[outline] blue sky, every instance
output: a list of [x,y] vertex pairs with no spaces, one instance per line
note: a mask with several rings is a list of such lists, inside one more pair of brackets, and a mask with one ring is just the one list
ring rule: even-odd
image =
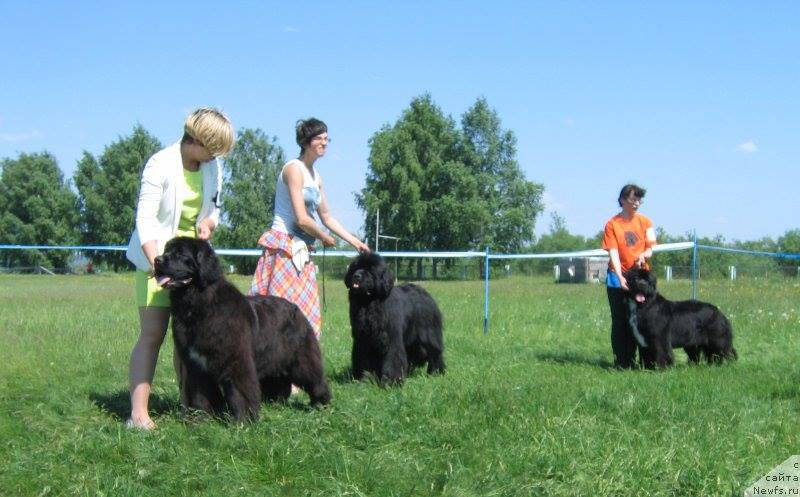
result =
[[68,179],[84,150],[96,155],[139,122],[166,145],[180,138],[184,116],[196,106],[213,105],[225,110],[237,127],[262,128],[294,156],[293,125],[297,119],[313,115],[327,121],[333,141],[328,155],[318,163],[334,214],[354,232],[364,219],[352,196],[364,186],[369,139],[382,125],[393,123],[414,97],[426,93],[456,121],[480,97],[485,97],[518,140],[518,161],[527,178],[545,184],[547,210],[537,222],[537,233],[548,231],[551,210],[560,213],[573,233],[593,236],[617,210],[616,195],[623,184],[634,181],[649,189],[642,211],[671,234],[723,235],[728,240],[752,240],[798,228],[800,169],[800,38],[798,2],[478,2],[464,1],[360,2],[146,2],[29,2],[6,0],[0,7],[0,42],[4,48],[0,71],[0,158],[45,150],[54,154]]

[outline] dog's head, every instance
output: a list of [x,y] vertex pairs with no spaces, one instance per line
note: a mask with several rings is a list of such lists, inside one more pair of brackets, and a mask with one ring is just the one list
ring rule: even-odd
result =
[[176,289],[194,285],[202,288],[219,280],[223,275],[217,258],[213,250],[207,241],[186,237],[178,237],[167,242],[164,253],[155,258],[154,273],[159,285],[169,289]]
[[656,282],[656,276],[650,271],[638,268],[634,268],[623,273],[628,284],[628,292],[635,301],[640,304],[644,303],[648,300],[653,298],[657,295]]
[[374,253],[368,254],[361,254],[349,265],[347,273],[345,277],[345,284],[350,291],[351,295],[361,295],[382,298],[388,296],[394,285],[394,276],[392,272],[386,265],[382,257]]

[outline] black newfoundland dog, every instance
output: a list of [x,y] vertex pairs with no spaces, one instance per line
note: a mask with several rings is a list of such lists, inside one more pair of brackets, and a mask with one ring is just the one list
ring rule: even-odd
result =
[[644,269],[631,269],[624,274],[629,286],[629,297],[635,300],[637,304],[638,329],[648,346],[640,348],[643,366],[649,368],[670,366],[674,363],[673,348],[683,348],[691,362],[698,363],[702,353],[708,362],[720,363],[724,359],[737,359],[737,353],[733,346],[733,335],[731,326],[725,315],[714,305],[694,300],[680,301],[669,301],[656,291],[656,276]]
[[324,376],[320,349],[310,324],[297,306],[282,298],[257,296],[247,298],[233,285],[224,279],[217,257],[208,242],[180,236],[168,242],[164,254],[155,259],[155,275],[160,285],[170,289],[172,323],[175,348],[186,368],[186,376],[181,386],[181,397],[185,407],[202,410],[220,416],[227,408],[236,420],[257,419],[261,400],[284,400],[289,397],[292,383],[309,393],[312,405],[329,403],[331,395]]
[[352,357],[352,374],[357,379],[363,378],[365,372],[372,373],[380,383],[401,383],[412,369],[427,363],[427,373],[432,374],[444,373],[445,367],[443,352],[442,317],[435,301],[424,289],[410,283],[394,287],[394,275],[378,254],[363,254],[350,264],[345,279],[345,284],[349,290],[349,309],[353,340]]

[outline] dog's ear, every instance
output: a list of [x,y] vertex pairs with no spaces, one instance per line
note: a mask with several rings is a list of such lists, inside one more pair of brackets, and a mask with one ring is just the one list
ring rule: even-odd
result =
[[635,270],[633,269],[628,269],[630,270],[623,271],[623,276],[625,280],[629,282],[629,285],[636,277]]
[[377,292],[380,296],[385,297],[389,295],[394,285],[394,275],[391,269],[387,265],[382,265],[380,271],[378,275],[378,281],[376,282]]
[[166,242],[163,253],[162,255],[175,250],[173,247],[175,246],[177,242],[176,242],[174,238]]
[[647,273],[647,278],[649,282],[652,286],[655,291],[657,284],[657,278],[654,272],[652,270],[648,272]]
[[349,265],[345,276],[344,283],[347,288],[350,288],[351,282],[352,284],[352,279],[355,269],[356,261],[352,261]]
[[202,240],[197,240],[195,259],[197,263],[197,274],[200,281],[198,283],[202,286],[206,286],[216,282],[221,278],[221,270],[218,259],[209,243]]

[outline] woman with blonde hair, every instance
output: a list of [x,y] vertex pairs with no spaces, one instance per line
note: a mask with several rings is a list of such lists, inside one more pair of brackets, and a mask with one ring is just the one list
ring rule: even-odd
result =
[[[209,240],[218,223],[222,180],[221,167],[217,158],[226,155],[233,146],[234,134],[231,122],[224,114],[213,108],[203,107],[194,111],[185,119],[183,139],[155,153],[146,163],[142,175],[134,226],[126,257],[136,266],[135,284],[140,323],[140,334],[131,354],[129,366],[129,385],[131,401],[131,415],[126,425],[133,428],[152,429],[155,425],[148,412],[149,397],[159,351],[169,324],[170,312],[169,291],[160,287],[153,277],[154,259],[163,252],[165,243],[176,236],[186,236]],[[180,363],[176,356],[175,366],[180,380]]]

